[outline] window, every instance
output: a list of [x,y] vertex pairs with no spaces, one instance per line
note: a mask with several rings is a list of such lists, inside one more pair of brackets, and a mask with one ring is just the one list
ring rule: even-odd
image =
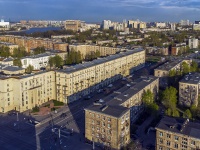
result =
[[163,139],[159,139],[159,143],[162,144],[163,144]]
[[108,118],[108,122],[112,121],[111,120],[111,118]]
[[159,150],[163,150],[163,149],[160,145]]
[[102,122],[102,126],[105,127],[105,122]]
[[174,145],[174,148],[178,148],[178,144],[176,142]]
[[179,137],[178,136],[174,136],[175,141],[178,141],[179,139]]
[[169,134],[167,134],[167,138],[171,138],[171,135]]
[[167,146],[170,146],[170,141],[167,141]]
[[108,128],[111,128],[111,126],[112,125],[108,124]]
[[161,138],[163,136],[163,132],[161,132],[159,134]]
[[195,145],[195,141],[191,140],[191,145]]
[[92,124],[94,124],[94,120],[92,120]]

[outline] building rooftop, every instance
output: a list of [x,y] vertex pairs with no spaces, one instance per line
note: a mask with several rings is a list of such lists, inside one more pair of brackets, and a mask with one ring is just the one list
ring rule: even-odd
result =
[[72,73],[86,68],[95,66],[96,65],[108,62],[115,59],[130,55],[131,54],[138,53],[136,52],[144,51],[144,50],[140,48],[141,49],[128,50],[124,52],[123,52],[113,55],[108,56],[103,58],[99,58],[95,60],[88,62],[86,62],[82,64],[78,64],[67,68],[62,70],[57,71],[59,72],[68,73]]
[[105,105],[92,105],[85,109],[86,110],[94,111],[100,113],[111,116],[118,118],[125,114],[125,113],[129,111],[129,109],[125,107],[121,106],[114,105],[116,106],[109,105],[103,104]]
[[0,71],[6,70],[4,71],[11,71],[13,72],[17,71],[24,70],[24,69],[17,66],[12,66],[0,64]]
[[200,123],[194,122],[189,121],[189,119],[178,118],[174,118],[165,116],[165,117],[161,119],[161,120],[157,126],[156,128],[158,129],[165,130],[171,132],[177,133],[179,134],[183,134],[191,137],[200,139],[200,127],[199,129]]
[[200,82],[200,73],[194,72],[196,73],[190,73],[184,76],[180,81],[180,82],[184,83],[193,84],[199,84]]
[[183,61],[182,59],[178,59],[178,60],[167,62],[164,64],[156,68],[155,70],[160,70],[169,71],[174,67]]
[[22,59],[26,59],[30,58],[31,59],[35,59],[49,56],[55,56],[57,54],[53,53],[44,53],[36,55],[28,56],[21,58]]
[[[143,76],[125,85],[119,89],[120,90],[115,91],[104,98],[100,100],[97,100],[93,105],[88,107],[87,109],[90,110],[99,112],[100,107],[104,105],[113,106],[113,107],[116,106],[124,107],[119,105],[123,104],[126,100],[127,100],[137,93],[142,90],[148,85],[152,82],[159,78],[158,77],[152,76]],[[113,115],[112,115],[113,117],[115,112],[113,110]],[[108,112],[106,111],[103,113],[105,114]],[[108,115],[110,115],[109,113]]]

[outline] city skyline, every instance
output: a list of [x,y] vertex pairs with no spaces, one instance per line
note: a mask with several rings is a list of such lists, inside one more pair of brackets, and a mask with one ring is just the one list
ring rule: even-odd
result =
[[0,18],[7,20],[9,19],[17,21],[25,19],[26,20],[60,20],[75,19],[84,20],[90,22],[99,22],[105,19],[109,19],[115,21],[121,21],[124,19],[139,19],[143,21],[165,21],[178,22],[183,19],[185,20],[188,19],[192,22],[199,19],[198,15],[200,11],[200,2],[197,0],[186,0],[182,1],[178,0],[177,1],[169,0],[165,1],[157,0],[143,0],[139,1],[133,0],[104,0],[100,1],[94,0],[93,1],[87,0],[82,1],[78,0],[57,0],[59,1],[50,0],[46,1],[46,0],[41,1],[37,0],[0,0],[0,4],[2,7],[0,11]]

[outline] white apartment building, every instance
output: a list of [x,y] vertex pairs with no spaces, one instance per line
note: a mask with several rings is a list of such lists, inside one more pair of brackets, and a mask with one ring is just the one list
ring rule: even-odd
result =
[[0,27],[9,28],[10,23],[8,22],[4,22],[3,18],[2,20],[1,18]]
[[190,49],[197,48],[198,48],[199,43],[198,39],[192,38],[191,39],[190,38],[188,42],[189,46]]
[[112,23],[110,20],[103,20],[102,25],[103,29],[109,29],[111,27]]
[[34,70],[39,70],[40,68],[47,67],[48,63],[50,57],[53,57],[57,54],[49,53],[42,53],[44,54],[40,54],[31,56],[25,57],[21,59],[22,64],[22,68],[26,68],[30,65],[32,65],[34,68]]
[[166,23],[162,22],[157,22],[156,25],[157,28],[165,28],[166,27]]

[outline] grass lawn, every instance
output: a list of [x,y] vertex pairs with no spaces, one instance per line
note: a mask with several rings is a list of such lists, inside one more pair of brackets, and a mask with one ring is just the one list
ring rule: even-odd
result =
[[56,100],[53,100],[54,106],[63,106],[65,104],[62,102],[60,102]]
[[35,107],[32,109],[32,113],[35,113],[40,111],[40,108],[39,107]]

